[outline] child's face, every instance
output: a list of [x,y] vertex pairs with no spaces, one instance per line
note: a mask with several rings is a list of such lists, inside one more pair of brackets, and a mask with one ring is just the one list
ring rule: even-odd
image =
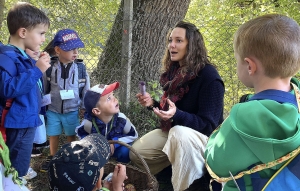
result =
[[47,32],[48,28],[48,26],[44,24],[39,24],[34,27],[35,28],[29,29],[25,29],[26,31],[24,35],[25,36],[24,41],[25,50],[26,48],[35,51],[40,50],[41,45],[42,45],[45,40],[45,33]]
[[245,86],[250,87],[251,87],[250,77],[248,71],[248,69],[249,65],[244,61],[245,60],[241,58],[239,54],[235,51],[234,54],[235,58],[237,62],[237,72],[238,78]]
[[37,60],[39,59],[40,51],[39,50],[33,51],[27,48],[26,47],[25,51],[32,59]]
[[113,115],[119,112],[120,111],[119,108],[118,99],[116,99],[113,92],[110,93],[100,97],[99,101],[98,102],[96,107],[100,110],[102,115]]
[[60,48],[56,46],[55,49],[55,50],[60,62],[65,64],[68,63],[72,62],[77,58],[78,54],[78,49],[74,49],[69,51],[65,51]]

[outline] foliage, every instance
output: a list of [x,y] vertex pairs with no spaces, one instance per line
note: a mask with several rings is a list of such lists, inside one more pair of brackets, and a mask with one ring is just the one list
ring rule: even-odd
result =
[[148,82],[147,83],[147,91],[153,99],[159,101],[163,93],[163,92],[160,85],[158,81],[152,80]]
[[[152,112],[147,110],[146,108],[142,106],[136,101],[130,101],[128,109],[122,107],[122,110],[125,110],[126,115],[131,119],[134,119],[133,123],[137,128],[140,136],[144,134],[157,127],[158,125],[159,120],[157,116]],[[163,92],[160,86],[158,81],[152,80],[148,82],[147,81],[146,90],[154,100],[160,100],[161,97]]]
[[204,37],[209,54],[212,62],[216,65],[219,72],[224,81],[226,90],[224,99],[225,105],[224,109],[226,117],[233,104],[237,103],[242,95],[247,93],[251,93],[253,91],[247,88],[242,84],[239,81],[236,74],[236,64],[233,53],[233,34],[241,24],[257,16],[269,13],[277,13],[289,16],[296,20],[299,24],[300,20],[300,13],[299,15],[300,6],[299,2],[295,0],[276,0],[272,1],[268,0],[254,0],[250,1],[240,0],[193,0],[190,4],[189,10],[186,15],[185,19],[195,24],[200,30]]
[[[46,36],[46,41],[44,44],[44,46],[52,39],[57,31],[64,28],[71,28],[77,31],[79,35],[82,39],[85,44],[85,48],[81,50],[81,57],[88,61],[93,60],[92,63],[96,63],[99,56],[105,47],[106,40],[110,33],[115,17],[118,8],[121,0],[102,0],[80,1],[65,0],[61,1],[57,0],[31,0],[30,3],[36,6],[41,9],[46,13],[50,20],[51,24],[49,31]],[[5,18],[10,7],[12,7],[14,3],[19,2],[16,0],[6,0],[5,5],[4,12]],[[2,27],[4,28],[0,32],[0,41],[6,42],[8,37],[8,32],[6,27]],[[2,26],[6,26],[6,21],[4,21],[5,24]]]
[[132,122],[138,130],[139,136],[140,137],[150,131],[156,128],[158,124],[158,119],[156,115],[152,112],[148,110],[144,107],[140,105],[137,101],[132,101],[131,103],[130,101],[127,111],[125,109],[125,112],[128,118],[132,120]]

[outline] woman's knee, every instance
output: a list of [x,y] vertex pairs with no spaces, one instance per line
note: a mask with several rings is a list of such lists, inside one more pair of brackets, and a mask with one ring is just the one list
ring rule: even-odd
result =
[[177,125],[175,126],[174,126],[170,129],[169,134],[169,136],[173,134],[179,135],[183,135],[186,131],[188,127]]
[[203,149],[207,143],[207,141],[208,137],[205,135],[188,127],[182,126],[177,126],[179,125],[175,126],[169,131],[168,142],[169,144],[176,145],[193,145],[193,147],[196,147],[200,149]]
[[[159,160],[160,158],[165,156],[165,155],[162,150],[167,140],[168,134],[167,132],[162,132],[162,130],[160,129],[155,129],[146,134],[139,139],[134,142],[132,146],[132,147],[146,162],[150,163],[154,161],[155,160]],[[130,150],[129,156],[131,161],[135,163],[140,163],[140,159],[131,151]]]

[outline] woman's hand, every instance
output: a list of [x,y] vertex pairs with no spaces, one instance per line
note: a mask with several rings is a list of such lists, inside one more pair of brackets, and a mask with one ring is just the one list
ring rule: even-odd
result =
[[153,108],[154,113],[160,118],[165,121],[171,118],[175,115],[176,111],[176,107],[174,103],[175,102],[170,101],[172,100],[167,99],[167,101],[169,105],[169,109],[166,111],[161,110],[158,108]]
[[140,93],[136,94],[137,99],[138,97],[138,102],[143,106],[145,107],[152,106],[154,103],[149,93],[147,92],[145,92],[145,95],[143,95]]

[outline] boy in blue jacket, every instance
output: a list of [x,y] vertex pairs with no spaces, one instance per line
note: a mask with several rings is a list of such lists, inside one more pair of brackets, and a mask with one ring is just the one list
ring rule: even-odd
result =
[[4,101],[12,97],[13,101],[5,118],[1,122],[6,131],[6,143],[10,152],[10,158],[12,165],[17,171],[19,177],[25,176],[28,170],[36,127],[42,124],[39,115],[43,95],[40,88],[42,83],[40,79],[45,71],[50,67],[50,58],[47,53],[43,53],[37,62],[33,63],[30,57],[25,53],[25,49],[35,50],[40,49],[40,47],[45,40],[45,34],[50,24],[48,17],[42,11],[28,3],[17,3],[9,10],[7,18],[7,24],[10,35],[10,44],[0,47],[0,59],[3,64],[0,68],[0,97],[1,105],[7,101]]
[[[101,134],[106,137],[107,140],[116,140],[121,141],[128,144],[132,144],[132,142],[138,138],[138,134],[134,126],[130,121],[124,114],[120,112],[118,101],[114,96],[113,91],[119,87],[119,82],[115,82],[115,83],[108,85],[99,84],[94,86],[86,92],[84,99],[84,104],[86,111],[84,117],[84,119],[79,127],[76,128],[77,134],[81,139],[91,133],[97,133]],[[129,150],[127,147],[116,144],[111,144],[111,148],[112,156],[116,158],[120,162],[126,163],[130,161],[129,156]]]

